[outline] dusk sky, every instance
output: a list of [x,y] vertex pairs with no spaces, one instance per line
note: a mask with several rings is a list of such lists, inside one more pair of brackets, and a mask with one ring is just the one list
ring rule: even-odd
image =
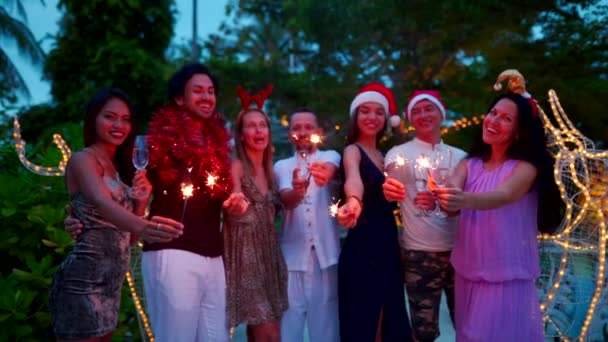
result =
[[[41,40],[43,49],[46,53],[51,49],[53,41],[48,35],[55,35],[58,29],[58,22],[62,15],[56,7],[59,0],[45,0],[46,6],[43,6],[39,0],[22,0],[27,13],[27,23],[37,40]],[[16,65],[22,76],[26,81],[31,94],[31,100],[22,100],[21,105],[33,105],[51,100],[49,83],[41,80],[42,74],[42,67],[32,66],[28,60],[19,57],[17,51],[12,42],[2,39],[0,41],[10,57]],[[198,1],[198,8],[199,18],[198,33],[199,39],[204,39],[210,33],[216,32],[225,16],[225,6],[228,0],[209,0],[205,1]],[[192,0],[176,0],[177,8],[174,42],[181,43],[191,38],[191,22]]]

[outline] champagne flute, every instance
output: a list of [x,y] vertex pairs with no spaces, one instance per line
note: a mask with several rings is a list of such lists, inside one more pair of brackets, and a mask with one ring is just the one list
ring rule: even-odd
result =
[[[311,174],[308,168],[309,166],[309,162],[308,158],[310,154],[310,150],[307,148],[300,148],[296,151],[299,157],[297,161],[298,166],[299,170],[298,175],[299,178],[306,179],[309,183]],[[302,203],[307,204],[311,204],[310,197],[307,190]]]
[[406,180],[406,170],[410,167],[410,163],[408,159],[398,155],[394,162],[388,164],[385,170],[387,176],[393,178],[397,180],[403,184],[405,184]]
[[[415,183],[416,190],[419,192],[424,191],[428,191],[427,183],[428,175],[428,165],[425,165],[428,163],[428,159],[425,155],[421,154],[417,159],[417,161],[412,166]],[[415,215],[416,217],[428,216],[427,210],[420,209]],[[426,163],[422,162],[426,160]]]
[[[439,148],[435,153],[433,164],[431,171],[435,185],[439,188],[444,188],[447,184],[450,172],[452,160],[452,154],[450,149],[446,148]],[[437,217],[443,218],[447,217],[447,213],[441,210],[439,203],[436,200],[436,206],[433,214]]]
[[144,169],[147,167],[149,160],[147,142],[145,135],[137,135],[135,138],[133,150],[132,155],[132,160],[134,167],[138,170]]
[[[147,144],[146,135],[137,135],[135,138],[132,154],[132,162],[134,167],[138,170],[144,169],[147,167],[149,160]],[[129,196],[133,196],[133,189],[132,187],[128,189]]]

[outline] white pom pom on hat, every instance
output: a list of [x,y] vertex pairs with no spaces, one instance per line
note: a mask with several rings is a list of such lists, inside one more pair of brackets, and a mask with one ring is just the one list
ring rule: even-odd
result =
[[392,91],[382,84],[375,82],[366,85],[361,88],[356,96],[351,103],[350,108],[350,115],[352,116],[360,105],[366,102],[374,102],[378,103],[384,107],[385,111],[390,117],[389,121],[392,127],[397,127],[400,123],[400,119],[398,114],[395,100]]

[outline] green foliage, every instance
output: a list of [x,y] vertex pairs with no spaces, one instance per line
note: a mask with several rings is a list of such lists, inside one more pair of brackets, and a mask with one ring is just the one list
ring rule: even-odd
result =
[[115,86],[121,88],[132,98],[142,122],[146,122],[152,112],[164,102],[167,76],[169,72],[165,57],[165,52],[173,35],[174,13],[174,5],[172,0],[160,0],[146,1],[140,0],[118,1],[96,0],[89,1],[69,0],[61,0],[58,6],[65,11],[56,40],[56,46],[49,54],[45,67],[45,74],[52,83],[52,96],[59,107],[53,120],[68,121],[80,121],[87,100],[100,87]]
[[[57,268],[71,248],[73,241],[63,228],[64,208],[68,201],[63,177],[45,177],[27,171],[20,163],[9,139],[3,138],[0,142],[0,227],[0,257],[3,261],[0,267],[0,341],[46,341],[53,340],[48,302],[48,289]],[[49,139],[33,139],[28,141],[28,158],[37,165],[52,166],[57,165],[61,157],[59,152]],[[125,285],[120,316],[120,322],[115,335],[118,340],[129,333],[136,340],[140,339],[138,324],[133,304]],[[49,138],[52,133],[61,133],[75,151],[82,146],[82,127],[72,124],[49,130],[42,135]],[[8,136],[8,126],[0,127],[0,136]]]
[[[490,89],[500,70],[517,67],[530,82],[528,89],[542,103],[551,87],[558,92],[569,115],[589,137],[599,142],[607,140],[605,107],[598,99],[608,96],[608,66],[606,62],[608,31],[608,12],[600,0],[539,1],[519,1],[501,2],[490,0],[472,2],[460,0],[433,2],[427,0],[403,1],[387,0],[371,1],[351,0],[249,0],[229,2],[228,11],[236,21],[224,24],[222,34],[209,39],[205,47],[211,57],[222,58],[230,56],[240,63],[274,65],[289,73],[281,80],[284,86],[300,74],[306,81],[303,87],[297,89],[299,95],[326,116],[327,121],[345,126],[348,105],[359,86],[368,82],[380,80],[391,86],[401,109],[414,89],[429,88],[440,90],[448,108],[456,114],[455,118],[482,114],[495,93]],[[470,138],[455,136],[456,145],[465,147]]]
[[[27,26],[27,16],[22,3],[20,0],[0,0],[0,39],[7,40],[15,44],[21,56],[26,58],[35,65],[41,65],[44,58],[44,54],[39,44]],[[0,105],[5,106],[6,102],[13,103],[17,94],[24,95],[26,98],[30,96],[28,88],[16,67],[13,61],[9,57],[5,48],[0,47]],[[12,15],[15,11],[17,16]]]

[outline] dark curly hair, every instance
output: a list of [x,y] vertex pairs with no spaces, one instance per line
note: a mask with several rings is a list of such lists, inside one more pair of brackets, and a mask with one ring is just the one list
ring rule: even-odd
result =
[[[547,148],[547,142],[542,122],[534,110],[529,100],[521,95],[513,93],[506,93],[495,98],[489,107],[488,112],[502,99],[508,99],[516,104],[518,111],[517,139],[508,147],[506,154],[509,159],[526,161],[534,165],[538,172],[535,182],[539,197],[538,208],[538,228],[541,233],[553,233],[561,221],[561,213],[564,205],[561,199],[558,188],[553,177],[554,160]],[[468,158],[477,157],[485,161],[491,156],[491,146],[484,142],[481,131],[472,146]]]
[[188,81],[196,74],[200,74],[207,75],[210,79],[213,85],[216,96],[219,92],[219,83],[217,79],[209,70],[205,65],[198,63],[194,63],[185,65],[172,75],[168,84],[168,96],[170,101],[173,101],[177,98],[184,96],[185,87]]

